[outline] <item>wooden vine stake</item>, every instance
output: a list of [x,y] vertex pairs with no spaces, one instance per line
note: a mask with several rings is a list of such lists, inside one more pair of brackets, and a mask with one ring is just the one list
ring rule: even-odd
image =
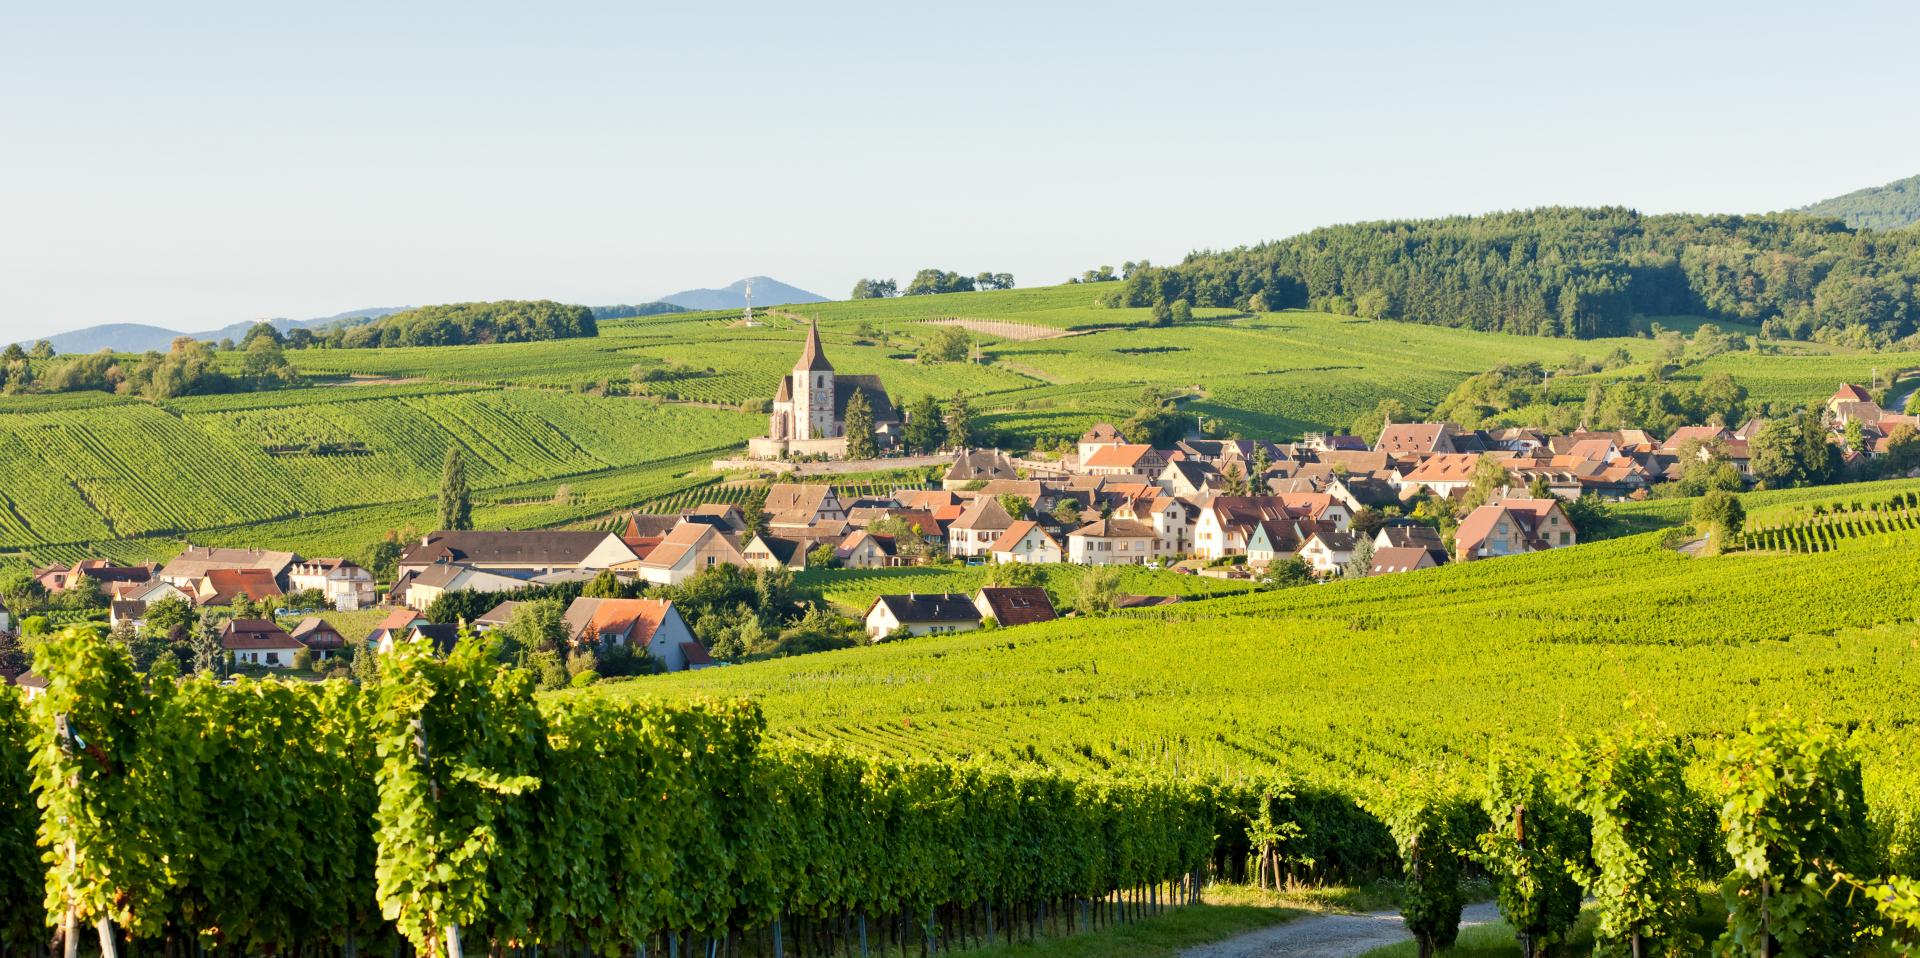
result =
[[[432,776],[428,739],[422,716],[416,716],[409,721],[413,732],[418,757],[422,767],[426,771],[432,800],[437,802],[441,796],[436,777]],[[446,925],[446,937],[447,958],[463,958],[463,949],[458,922]]]

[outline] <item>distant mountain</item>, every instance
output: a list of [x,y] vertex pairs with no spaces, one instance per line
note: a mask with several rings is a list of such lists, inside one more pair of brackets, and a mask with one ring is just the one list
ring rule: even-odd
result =
[[[149,350],[166,350],[174,339],[184,335],[201,340],[241,339],[256,321],[246,321],[207,331],[188,333],[145,324],[104,324],[45,337],[59,354],[90,353],[106,348],[124,352],[141,352]],[[325,317],[303,320],[276,318],[267,321],[283,332],[296,328],[306,328],[318,331],[335,327],[357,325],[397,312],[409,307],[380,307],[352,311]],[[31,341],[22,341],[22,345],[30,345]]]
[[752,297],[754,305],[775,305],[825,302],[829,298],[762,276],[758,276],[738,281],[721,289],[693,289],[662,297],[658,301],[693,310],[741,309],[746,303],[746,291],[749,283],[752,287]]
[[1920,174],[1877,187],[1864,189],[1802,207],[1801,212],[1838,217],[1852,227],[1880,230],[1900,229],[1920,221]]

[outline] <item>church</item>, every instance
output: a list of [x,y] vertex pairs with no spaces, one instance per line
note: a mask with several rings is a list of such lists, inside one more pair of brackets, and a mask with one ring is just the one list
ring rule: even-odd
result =
[[863,395],[872,411],[877,443],[882,449],[891,445],[901,422],[877,375],[838,375],[822,349],[816,322],[809,327],[802,353],[789,374],[781,379],[772,404],[768,436],[750,440],[749,451],[754,458],[777,459],[799,456],[845,457],[846,453],[845,416],[846,405],[856,392]]

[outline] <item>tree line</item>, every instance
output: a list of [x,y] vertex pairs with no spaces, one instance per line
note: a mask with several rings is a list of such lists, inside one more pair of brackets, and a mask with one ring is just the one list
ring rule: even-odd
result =
[[548,300],[510,301],[463,303],[423,307],[392,314],[373,322],[329,333],[315,344],[345,348],[375,348],[528,342],[597,336],[595,312],[586,306],[568,305]]
[[1768,337],[1810,339],[1859,346],[1884,346],[1912,335],[1920,315],[1914,286],[1920,283],[1920,232],[1853,230],[1836,219],[1798,214],[1753,216],[1645,215],[1627,208],[1553,208],[1439,219],[1383,221],[1322,228],[1279,241],[1224,251],[1197,251],[1175,267],[1137,267],[1103,301],[1112,306],[1143,307],[1175,302],[1263,311],[1306,307],[1350,315],[1534,335],[1589,337],[1632,335],[1639,316],[1700,315],[1718,320],[1761,325]]
[[282,388],[300,383],[302,379],[286,358],[282,339],[275,328],[263,323],[254,327],[240,346],[227,349],[242,354],[237,372],[220,362],[216,345],[186,337],[176,338],[166,353],[150,350],[136,356],[116,353],[109,349],[84,355],[56,356],[50,347],[27,353],[14,344],[0,354],[0,390],[8,394],[96,391],[154,399]]
[[1014,277],[1009,273],[981,272],[972,276],[933,268],[919,270],[902,293],[896,279],[863,278],[855,283],[849,298],[854,300],[888,298],[900,295],[924,295],[945,293],[1011,289],[1015,287]]

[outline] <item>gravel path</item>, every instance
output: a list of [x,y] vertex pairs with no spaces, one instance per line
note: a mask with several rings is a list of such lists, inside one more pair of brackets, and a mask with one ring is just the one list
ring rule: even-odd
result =
[[[1186,950],[1180,958],[1353,958],[1374,949],[1410,939],[1397,912],[1384,911],[1357,915],[1327,915],[1311,916],[1223,941]],[[1462,927],[1499,921],[1496,904],[1486,902],[1467,906],[1463,914]]]

